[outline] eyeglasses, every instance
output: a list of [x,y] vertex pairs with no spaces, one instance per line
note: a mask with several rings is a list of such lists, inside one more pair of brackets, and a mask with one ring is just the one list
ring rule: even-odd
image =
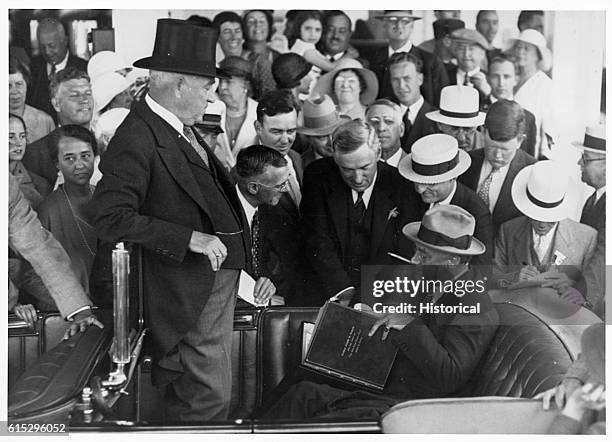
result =
[[406,26],[412,23],[414,19],[406,18],[389,17],[384,19],[384,21],[392,25],[397,26],[397,25]]
[[585,164],[596,161],[600,161],[605,160],[605,157],[599,158],[590,158],[583,153],[581,156],[581,159],[584,164]]
[[288,192],[289,190],[289,179],[287,179],[287,180],[280,184],[273,186],[266,185],[262,183],[256,182],[251,182],[251,183],[260,185],[260,186],[281,192]]

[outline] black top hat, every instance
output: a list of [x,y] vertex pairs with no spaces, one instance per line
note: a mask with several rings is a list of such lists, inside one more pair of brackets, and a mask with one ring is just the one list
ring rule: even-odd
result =
[[293,53],[286,53],[279,56],[273,61],[271,69],[278,88],[283,89],[288,89],[293,88],[299,85],[302,78],[309,73],[313,65],[307,61],[300,55]]
[[204,114],[203,118],[201,123],[196,123],[194,124],[197,128],[207,132],[213,132],[217,134],[224,133],[223,129],[221,127],[221,116],[217,114]]
[[456,19],[439,19],[433,22],[434,36],[435,39],[439,39],[444,37],[450,34],[457,29],[461,29],[465,28],[465,24],[462,20]]
[[202,76],[228,78],[225,72],[215,67],[216,56],[216,47],[218,31],[213,28],[196,25],[184,20],[170,19],[158,19],[157,24],[156,37],[152,56],[135,61],[134,66],[140,68]]

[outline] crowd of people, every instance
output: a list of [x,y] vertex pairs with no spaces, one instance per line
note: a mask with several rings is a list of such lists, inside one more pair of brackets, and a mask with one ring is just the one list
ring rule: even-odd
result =
[[[64,25],[54,17],[40,20],[36,36],[41,54],[29,60],[12,49],[9,62],[10,286],[9,309],[32,325],[38,310],[57,310],[74,323],[68,334],[98,322],[91,308],[108,300],[108,274],[104,275],[101,253],[120,240],[142,245],[146,317],[153,336],[155,383],[164,386],[168,421],[211,420],[227,416],[231,387],[231,333],[237,286],[243,269],[255,279],[255,301],[263,306],[270,301],[291,306],[320,306],[329,299],[351,305],[362,300],[362,266],[410,263],[443,266],[449,279],[475,278],[473,271],[490,272],[492,288],[508,289],[535,280],[567,302],[588,308],[603,318],[605,233],[605,125],[593,123],[577,145],[583,182],[594,189],[578,219],[570,219],[570,181],[548,155],[555,142],[555,118],[550,107],[552,56],[543,33],[543,11],[521,11],[518,24],[520,33],[505,51],[492,45],[498,29],[497,11],[480,11],[473,30],[456,16],[437,11],[433,39],[416,47],[411,39],[414,22],[422,18],[408,10],[389,10],[374,18],[381,21],[386,44],[360,46],[350,17],[342,11],[288,11],[283,34],[275,31],[272,10],[249,10],[241,14],[223,10],[211,20],[201,16],[159,20],[153,54],[132,64],[148,72],[146,81],[116,53],[102,50],[86,61],[70,54]],[[488,344],[498,321],[494,308],[485,308],[468,332],[452,324],[462,322],[461,314],[449,322],[390,315],[381,320],[401,350],[385,393],[397,399],[437,396],[457,392]],[[318,390],[306,382],[287,392],[269,412],[310,417],[317,414],[300,408],[304,402],[356,400],[332,389]],[[416,347],[420,356],[431,353],[425,368],[414,360]],[[37,234],[20,233],[27,225],[43,225]]]

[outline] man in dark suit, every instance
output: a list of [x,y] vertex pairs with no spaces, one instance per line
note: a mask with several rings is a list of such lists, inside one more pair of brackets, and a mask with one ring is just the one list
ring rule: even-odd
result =
[[360,286],[361,265],[394,263],[387,252],[396,252],[408,257],[412,249],[405,241],[400,229],[408,222],[418,219],[418,200],[411,185],[400,176],[396,169],[378,161],[380,157],[380,146],[376,143],[375,129],[360,120],[353,120],[339,127],[334,134],[334,153],[332,158],[325,158],[312,163],[305,172],[302,204],[301,208],[306,257],[310,262],[323,286],[327,297],[351,297]]
[[40,21],[37,30],[37,38],[41,55],[33,58],[31,62],[31,83],[28,88],[27,99],[28,104],[49,114],[58,123],[56,111],[50,100],[49,89],[50,80],[52,76],[69,66],[86,72],[87,65],[86,61],[69,53],[68,46],[68,41],[63,24],[54,18],[45,18]]
[[[499,54],[490,59],[487,80],[491,87],[491,93],[485,101],[483,110],[486,112],[493,102],[503,99],[514,100],[514,88],[518,82],[518,67],[512,58],[503,54]],[[525,136],[520,148],[532,156],[535,156],[536,131],[535,117],[531,112],[523,108],[525,119]]]
[[234,183],[207,144],[189,127],[201,121],[212,95],[215,76],[225,76],[215,69],[216,30],[180,20],[160,19],[157,26],[156,42],[152,56],[137,61],[134,66],[150,70],[149,92],[133,108],[112,139],[100,165],[103,176],[96,189],[91,204],[99,237],[106,242],[130,241],[142,246],[146,322],[151,331],[154,354],[153,379],[158,386],[165,387],[165,413],[168,422],[220,420],[227,418],[231,396],[231,352],[234,303],[240,272],[250,262],[248,240]]
[[[89,129],[94,106],[89,75],[84,72],[72,67],[68,67],[54,75],[50,85],[51,102],[57,113],[57,118],[60,125],[78,125]],[[27,169],[47,180],[48,184],[53,188],[57,179],[58,173],[55,162],[50,153],[52,140],[54,131],[29,145],[24,155],[23,162]]]
[[507,100],[500,100],[491,106],[485,120],[485,147],[470,152],[472,163],[470,167],[458,180],[478,194],[492,214],[495,235],[502,223],[522,215],[514,203],[511,196],[512,182],[519,171],[525,167],[536,162],[534,158],[519,148],[524,136],[525,120],[523,111],[518,103]]
[[451,34],[452,46],[452,50],[455,55],[457,61],[457,65],[451,64],[446,65],[450,85],[461,85],[474,87],[478,91],[480,108],[482,109],[487,98],[491,92],[491,88],[486,79],[486,73],[482,69],[482,65],[486,58],[486,52],[490,46],[484,36],[477,31],[465,28],[456,30]]
[[594,228],[600,232],[605,229],[606,181],[606,150],[605,146],[606,142],[605,125],[595,125],[597,126],[587,127],[584,142],[574,143],[582,152],[581,157],[578,163],[581,169],[582,181],[596,190],[586,201],[582,212],[580,222],[588,225]]
[[303,175],[303,163],[299,153],[291,149],[295,140],[297,132],[297,104],[292,94],[286,90],[275,90],[264,94],[257,107],[257,119],[254,124],[259,144],[273,149],[280,153],[288,163],[290,172],[289,181],[289,191],[281,199],[280,206],[297,214],[301,199],[301,186]]
[[391,99],[397,101],[391,86],[387,62],[391,55],[398,52],[408,52],[422,61],[423,84],[421,86],[421,91],[424,99],[435,106],[439,106],[441,89],[448,85],[448,77],[442,61],[436,56],[413,45],[410,39],[415,21],[421,18],[412,14],[410,10],[397,11],[389,10],[382,15],[375,17],[383,20],[383,24],[385,36],[389,41],[389,46],[381,48],[373,53],[370,60],[370,66],[377,76],[380,85],[379,97]]
[[434,134],[423,137],[414,144],[412,153],[400,162],[399,173],[414,184],[416,192],[420,195],[422,202],[420,210],[420,216],[424,215],[427,210],[438,205],[454,205],[463,208],[473,216],[475,221],[474,236],[484,244],[486,248],[484,253],[473,258],[472,263],[482,265],[491,265],[493,242],[493,229],[491,215],[488,208],[475,192],[464,185],[457,182],[457,178],[470,167],[471,159],[467,152],[459,149],[457,141],[451,136],[443,134]]
[[404,131],[401,141],[401,147],[407,153],[411,153],[411,147],[415,141],[422,137],[436,132],[435,123],[425,116],[436,109],[423,98],[420,88],[423,84],[422,61],[410,53],[396,53],[391,56],[388,62],[389,77],[394,94],[399,101],[404,125]]

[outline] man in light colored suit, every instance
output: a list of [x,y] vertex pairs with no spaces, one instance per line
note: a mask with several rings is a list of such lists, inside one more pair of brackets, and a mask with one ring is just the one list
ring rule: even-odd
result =
[[560,172],[560,165],[551,160],[545,160],[526,167],[517,174],[512,186],[512,200],[523,216],[510,220],[501,226],[495,243],[494,266],[493,272],[494,280],[503,288],[515,283],[554,288],[562,298],[579,305],[584,305],[585,301],[581,293],[572,288],[580,278],[595,249],[598,233],[592,228],[567,218],[568,202],[565,198],[569,180]]

